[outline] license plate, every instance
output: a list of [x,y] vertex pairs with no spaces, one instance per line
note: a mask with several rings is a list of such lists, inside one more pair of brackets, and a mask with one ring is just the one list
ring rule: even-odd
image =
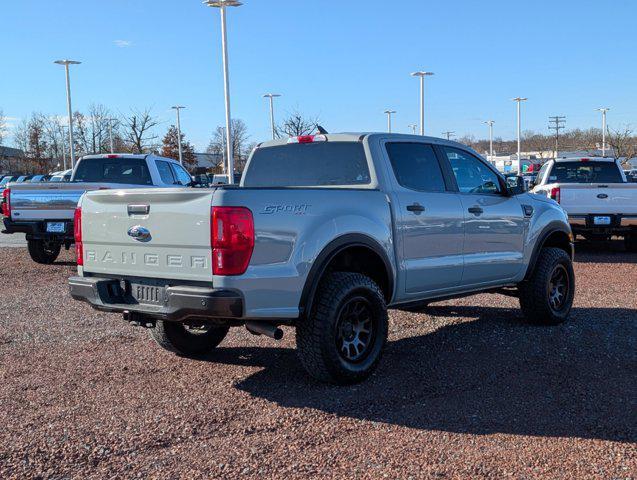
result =
[[47,233],[65,233],[65,223],[63,222],[47,222],[46,229]]
[[595,216],[593,219],[593,223],[596,225],[610,225],[611,223],[611,217],[607,216]]
[[161,304],[163,301],[163,287],[148,285],[133,284],[131,287],[131,291],[132,295],[139,303],[146,304]]

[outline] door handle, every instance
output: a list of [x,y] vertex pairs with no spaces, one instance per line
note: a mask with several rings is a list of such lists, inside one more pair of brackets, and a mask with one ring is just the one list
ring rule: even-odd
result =
[[406,209],[411,212],[418,213],[425,211],[425,207],[417,203],[413,203],[415,204],[409,205],[406,208]]
[[477,216],[481,215],[484,211],[481,207],[471,207],[467,210],[471,213]]

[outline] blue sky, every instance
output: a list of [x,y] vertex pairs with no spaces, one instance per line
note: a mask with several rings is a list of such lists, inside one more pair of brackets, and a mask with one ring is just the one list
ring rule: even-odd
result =
[[[366,131],[386,129],[385,108],[395,109],[394,130],[407,132],[409,124],[418,121],[418,82],[408,74],[423,68],[437,74],[427,79],[427,133],[436,136],[447,130],[487,137],[486,119],[495,119],[495,136],[515,137],[515,96],[529,96],[523,112],[523,128],[546,132],[548,115],[567,115],[567,128],[599,126],[598,106],[608,106],[610,127],[636,123],[637,37],[634,32],[637,3],[631,0],[491,1],[448,0],[444,1],[404,0],[400,3],[375,0],[336,1],[244,0],[244,6],[229,11],[230,63],[233,117],[244,119],[255,142],[269,138],[268,108],[261,95],[270,90],[284,95],[277,102],[277,117],[297,109],[307,115],[318,115],[328,131]],[[86,110],[90,103],[102,103],[117,113],[150,106],[163,121],[161,133],[173,122],[172,104],[179,103],[188,107],[182,114],[182,129],[198,149],[205,147],[214,128],[224,122],[219,14],[196,0],[45,0],[2,1],[0,7],[0,40],[4,48],[0,79],[0,107],[12,123],[36,110],[52,115],[65,113],[64,70],[51,62],[65,57],[84,61],[72,71],[74,109]]]

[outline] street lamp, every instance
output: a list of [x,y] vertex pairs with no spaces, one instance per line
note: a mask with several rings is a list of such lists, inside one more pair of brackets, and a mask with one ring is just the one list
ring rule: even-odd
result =
[[493,120],[489,120],[487,121],[483,122],[489,126],[489,135],[490,155],[489,153],[490,158],[489,161],[493,162],[493,124],[496,122]]
[[203,2],[206,6],[220,8],[223,63],[224,83],[225,108],[226,126],[226,144],[227,166],[228,184],[234,184],[234,163],[232,141],[231,122],[230,99],[229,69],[228,64],[227,34],[226,25],[226,7],[238,7],[242,5],[242,2],[235,0],[207,0]]
[[424,81],[426,76],[431,76],[435,74],[433,72],[421,71],[410,74],[415,77],[420,77],[420,135],[424,136],[425,132],[424,127],[424,120],[425,116],[424,111],[424,93],[425,85]]
[[607,129],[606,122],[606,114],[609,109],[610,108],[599,108],[595,110],[602,112],[602,156],[605,157],[606,153],[606,133]]
[[389,110],[385,110],[384,112],[387,116],[387,123],[388,133],[391,133],[392,131],[392,122],[391,118],[392,114],[396,113],[396,111],[387,109]]
[[417,124],[411,124],[407,126],[412,130],[412,134],[414,135],[416,134]]
[[512,100],[517,102],[517,171],[518,175],[522,175],[521,166],[521,102],[528,100],[528,98],[524,97],[517,97]]
[[71,161],[71,165],[73,169],[75,162],[74,142],[73,135],[73,120],[72,115],[71,92],[70,84],[69,65],[78,65],[82,63],[78,61],[68,60],[58,60],[53,63],[65,66],[66,81],[67,103],[68,114],[69,128],[69,138]]
[[276,137],[275,119],[274,114],[274,98],[282,96],[279,94],[268,93],[263,95],[263,98],[269,98],[270,110],[270,117],[271,129],[272,139],[275,139]]
[[177,105],[177,106],[170,107],[176,111],[177,134],[178,135],[177,140],[178,138],[178,151],[179,161],[182,166],[183,166],[183,159],[182,146],[181,137],[180,114],[180,109],[183,109],[187,107],[185,107]]
[[[64,129],[67,128],[63,125],[59,125],[62,147],[62,151],[64,170],[68,169],[67,168],[66,147],[64,139],[65,134]],[[59,168],[59,161],[57,167]]]

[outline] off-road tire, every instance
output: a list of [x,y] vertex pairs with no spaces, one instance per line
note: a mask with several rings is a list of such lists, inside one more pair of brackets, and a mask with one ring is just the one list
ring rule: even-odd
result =
[[40,264],[51,264],[58,258],[61,248],[61,243],[46,242],[42,240],[28,240],[28,251],[33,261]]
[[172,322],[157,320],[154,328],[149,329],[150,334],[160,347],[182,356],[191,357],[197,357],[205,355],[214,350],[223,340],[229,331],[229,327],[217,326],[209,326],[206,332],[193,333],[182,322]]
[[[326,276],[321,282],[317,291],[312,310],[307,318],[302,319],[296,329],[297,350],[301,363],[312,377],[322,382],[346,385],[360,382],[367,378],[377,367],[386,344],[388,329],[388,317],[386,303],[382,292],[376,283],[368,277],[359,273],[335,272]],[[342,340],[343,318],[347,309],[357,302],[365,305],[367,313],[362,315],[369,319],[371,327],[367,345],[360,359],[353,361],[344,358],[344,350],[337,345]]]
[[625,247],[628,252],[635,253],[637,252],[637,229],[632,229],[630,233],[629,233],[625,236],[624,241]]
[[[519,298],[522,311],[527,321],[532,324],[541,325],[557,325],[563,323],[569,316],[573,301],[575,289],[575,277],[571,258],[564,250],[557,248],[543,248],[539,253],[532,276],[519,285]],[[564,294],[564,301],[558,309],[551,305],[550,296],[550,288],[553,276],[558,270],[564,273],[568,279],[568,286]]]

